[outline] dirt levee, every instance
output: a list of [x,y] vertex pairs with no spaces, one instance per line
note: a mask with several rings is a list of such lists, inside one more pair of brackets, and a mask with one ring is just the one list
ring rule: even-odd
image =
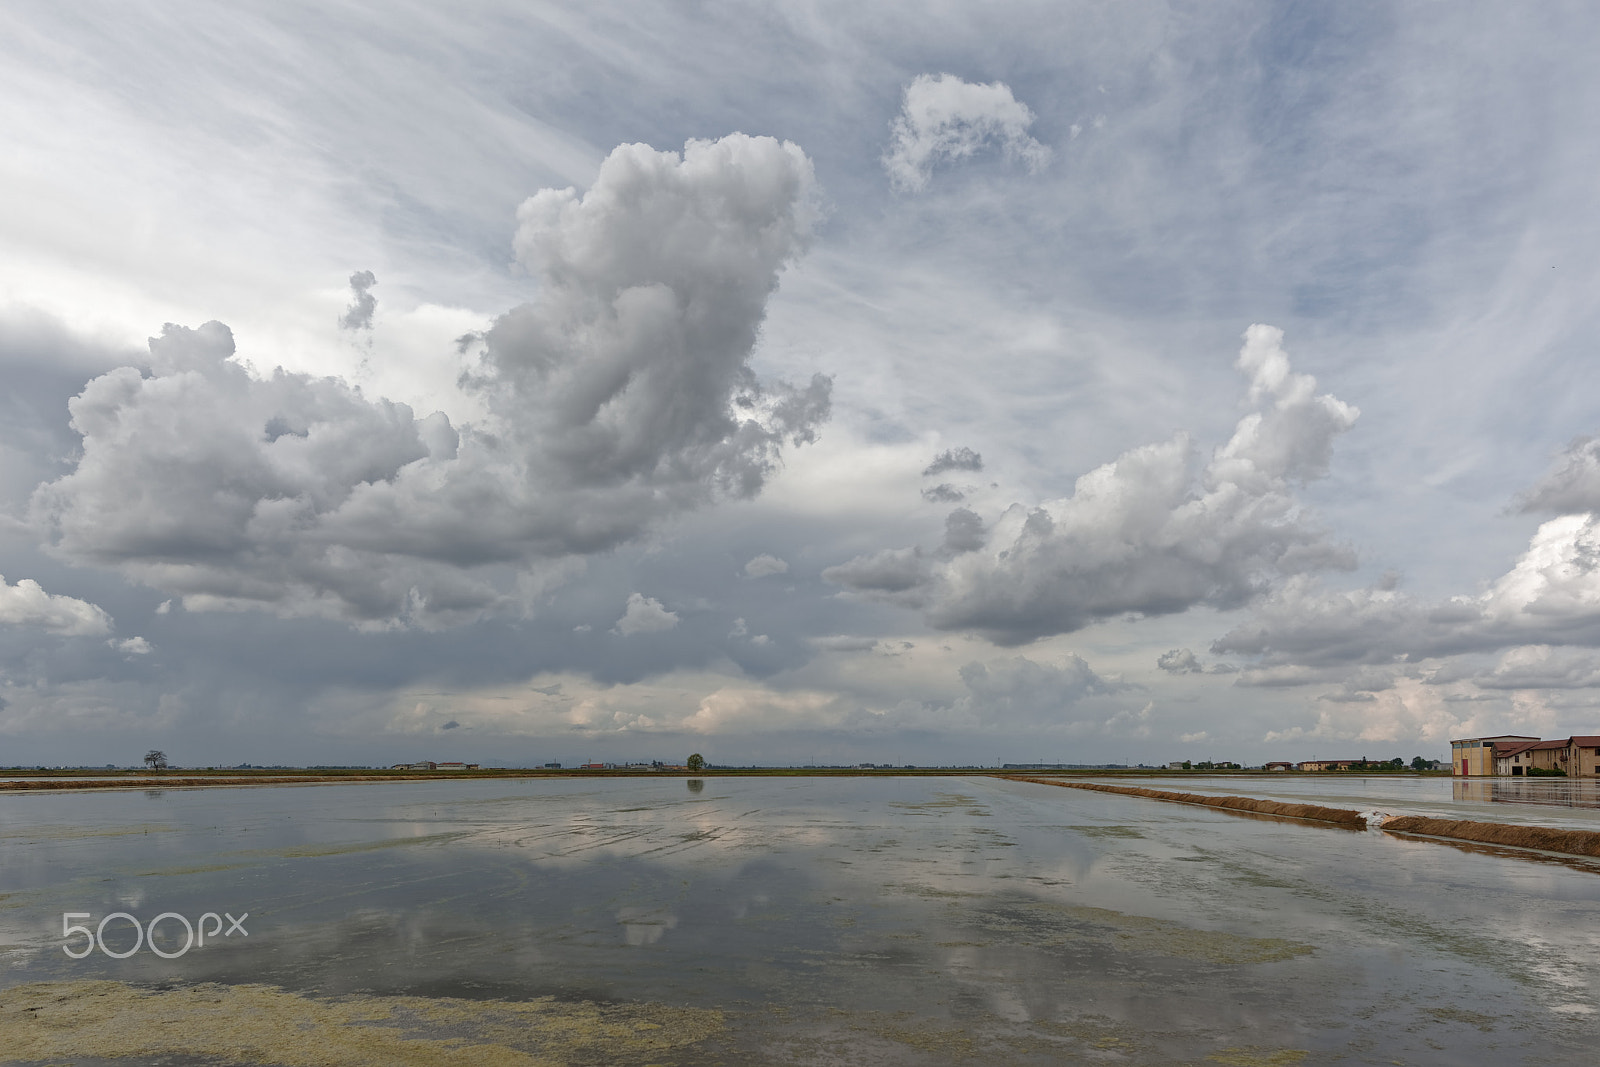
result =
[[1382,828],[1388,832],[1408,833],[1488,844],[1535,849],[1572,855],[1600,857],[1600,832],[1461,820],[1438,819],[1421,816],[1401,816],[1384,821]]
[[1119,794],[1217,808],[1225,810],[1307,820],[1357,830],[1366,830],[1366,818],[1358,811],[1307,804],[1289,803],[1238,796],[1222,796],[1164,791],[1140,787],[1120,786],[1096,783],[1070,782],[1034,777],[1008,776],[1014,780]]

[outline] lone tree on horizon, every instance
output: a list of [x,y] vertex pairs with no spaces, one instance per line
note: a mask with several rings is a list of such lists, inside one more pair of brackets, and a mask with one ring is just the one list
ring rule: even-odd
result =
[[702,756],[698,753],[693,753],[688,758],[685,765],[688,770],[692,772],[701,772],[704,768],[705,762]]
[[148,751],[143,760],[149,766],[151,770],[156,771],[167,769],[168,762],[166,754],[159,750],[153,749]]

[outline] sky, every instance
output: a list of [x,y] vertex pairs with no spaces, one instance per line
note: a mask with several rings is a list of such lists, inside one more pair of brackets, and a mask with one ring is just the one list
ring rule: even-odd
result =
[[1584,3],[583,3],[16,3],[0,12],[0,765],[127,764],[158,747],[177,765],[635,761],[794,764],[1147,763],[1446,755],[1452,737],[1600,733],[1600,284],[1599,12]]

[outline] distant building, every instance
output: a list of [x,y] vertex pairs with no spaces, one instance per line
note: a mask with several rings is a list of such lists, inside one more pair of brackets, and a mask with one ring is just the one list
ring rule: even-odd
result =
[[543,765],[543,769],[552,769],[557,770],[562,769],[562,764],[558,762],[550,762]]
[[1580,776],[1585,777],[1600,776],[1600,736],[1588,735],[1570,736],[1565,752],[1565,768],[1570,776]]
[[435,769],[445,771],[462,771],[479,769],[479,764],[452,761],[436,763]]
[[1569,740],[1552,740],[1496,746],[1494,750],[1494,771],[1496,775],[1523,776],[1535,771],[1548,772],[1565,771],[1565,759],[1569,745]]
[[1264,770],[1271,771],[1281,771],[1285,772],[1295,770],[1297,764],[1287,761],[1275,761],[1264,764]]
[[1493,737],[1452,740],[1452,772],[1459,777],[1500,776],[1530,776],[1536,774],[1556,774],[1574,777],[1600,777],[1600,735],[1576,735],[1563,739],[1544,740],[1520,735],[1501,735]]
[[1462,776],[1486,776],[1496,774],[1495,756],[1497,746],[1507,749],[1539,742],[1541,738],[1521,735],[1496,735],[1498,736],[1451,740],[1453,773]]
[[1364,757],[1353,759],[1334,759],[1301,761],[1296,768],[1301,771],[1319,771],[1342,770],[1368,766],[1373,762]]
[[405,763],[393,765],[391,769],[398,770],[408,770],[429,771],[437,769],[437,764],[430,761],[421,761],[412,763]]

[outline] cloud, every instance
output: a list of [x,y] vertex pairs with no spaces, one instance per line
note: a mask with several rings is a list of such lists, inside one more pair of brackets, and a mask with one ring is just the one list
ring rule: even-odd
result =
[[1132,450],[1078,479],[1072,496],[1031,507],[1015,504],[989,526],[984,550],[927,554],[919,547],[879,551],[824,570],[823,578],[864,596],[922,610],[938,629],[975,631],[1000,644],[1017,644],[1082,628],[1098,620],[1125,614],[1150,616],[1181,612],[1200,604],[1227,610],[1247,603],[1285,576],[1318,569],[1354,566],[1353,555],[1313,524],[1293,495],[1294,486],[1327,474],[1333,441],[1356,422],[1358,411],[1328,394],[1317,394],[1314,377],[1291,372],[1279,329],[1256,324],[1248,329],[1236,365],[1249,379],[1247,402],[1254,406],[1197,476],[1187,435]]
[[835,635],[812,638],[810,644],[821,651],[836,652],[861,652],[873,650],[880,643],[877,638],[846,635]]
[[1600,687],[1600,655],[1589,651],[1556,650],[1545,644],[1513,648],[1506,651],[1492,670],[1473,675],[1471,679],[1479,688],[1495,690],[1551,689],[1575,689]]
[[1007,157],[1024,165],[1030,171],[1037,171],[1050,161],[1051,149],[1027,134],[1035,116],[1030,109],[1015,99],[1010,88],[1002,83],[974,84],[949,74],[920,75],[904,88],[901,111],[891,125],[891,141],[882,161],[892,187],[901,192],[918,192],[927,186],[933,167],[940,162],[954,162],[972,157],[987,145],[997,145]]
[[1213,642],[1212,651],[1256,656],[1263,665],[1306,665],[1313,667],[1412,661],[1527,645],[1600,646],[1600,524],[1592,513],[1555,518],[1542,523],[1513,567],[1477,596],[1459,596],[1435,603],[1422,602],[1393,589],[1329,590],[1307,575],[1286,582],[1256,604],[1250,619]]
[[1160,670],[1173,674],[1201,673],[1203,668],[1194,653],[1188,649],[1173,649],[1160,655],[1157,660],[1157,666]]
[[339,320],[339,328],[350,330],[370,330],[373,325],[373,319],[377,304],[376,298],[369,292],[376,283],[375,275],[370,271],[359,271],[350,276],[349,283],[352,293],[352,301]]
[[1184,648],[1170,650],[1158,656],[1156,665],[1161,670],[1173,675],[1196,674],[1230,674],[1238,672],[1238,668],[1230,664],[1216,663],[1209,667],[1204,666],[1190,649]]
[[536,297],[504,314],[481,337],[477,366],[464,381],[491,413],[482,425],[456,427],[440,412],[419,419],[407,405],[369,399],[341,380],[286,372],[257,376],[234,358],[234,337],[224,324],[168,328],[150,344],[151,375],[127,366],[93,379],[69,406],[83,449],[72,471],[35,491],[30,513],[58,556],[72,563],[108,567],[199,609],[261,608],[283,615],[329,616],[369,626],[453,624],[493,610],[516,610],[587,557],[638,537],[660,519],[722,499],[756,496],[788,447],[812,441],[830,406],[830,381],[817,375],[805,387],[761,383],[747,364],[781,270],[803,250],[818,209],[811,161],[793,144],[735,134],[717,141],[690,141],[682,154],[627,144],[610,153],[589,191],[543,189],[520,206],[514,244],[518,259],[538,281]]
[[0,624],[29,628],[65,636],[83,636],[105,634],[111,630],[111,618],[104,610],[91,603],[68,596],[49,594],[33,579],[19,579],[15,585],[7,584],[0,574]]
[[150,653],[154,650],[147,640],[141,636],[135,636],[127,639],[108,642],[112,647],[128,655],[145,655]]
[[937,455],[933,461],[923,472],[923,476],[934,476],[952,470],[979,471],[983,470],[983,462],[980,454],[964,446],[957,449],[947,450]]
[[762,554],[753,558],[746,563],[743,569],[746,576],[752,578],[758,578],[787,573],[789,566],[787,562],[780,558],[769,554]]
[[944,550],[951,554],[957,554],[976,551],[984,546],[986,538],[985,530],[982,518],[974,511],[964,508],[957,508],[947,515],[945,525]]
[[932,503],[957,503],[963,501],[966,495],[964,491],[949,483],[941,483],[930,488],[922,489],[921,494],[924,499]]
[[438,729],[442,732],[452,730],[459,728],[461,724],[456,720],[452,719],[438,726]]
[[613,632],[625,636],[643,633],[661,632],[675,628],[679,622],[679,615],[666,609],[658,600],[647,598],[636,592],[629,595],[624,615],[616,622]]
[[971,695],[964,699],[969,710],[984,722],[1048,722],[1061,720],[1067,710],[1087,697],[1113,693],[1129,687],[1120,681],[1105,679],[1095,672],[1085,660],[1073,653],[1066,653],[1058,663],[1041,663],[1022,656],[997,658],[984,662],[971,662],[959,668],[959,676]]
[[1563,514],[1600,510],[1600,438],[1582,436],[1573,440],[1561,454],[1555,467],[1534,486],[1520,496],[1519,501],[1523,512],[1551,512]]

